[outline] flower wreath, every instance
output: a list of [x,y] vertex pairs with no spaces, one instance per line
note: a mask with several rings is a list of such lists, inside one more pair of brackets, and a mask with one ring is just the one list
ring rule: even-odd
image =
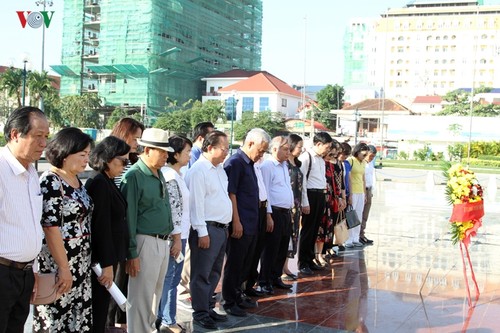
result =
[[470,238],[476,236],[477,230],[481,227],[482,223],[481,219],[484,215],[483,197],[483,190],[476,177],[474,172],[458,163],[454,165],[447,165],[444,175],[447,180],[445,194],[448,201],[453,207],[452,216],[450,217],[451,229],[450,227],[452,244],[459,242],[462,255],[464,276],[465,278],[468,296],[469,306],[472,306],[468,281],[466,271],[466,267],[464,255],[464,250],[469,263],[472,279],[474,283],[476,292],[476,302],[479,297],[479,291],[475,277],[468,249],[470,242]]

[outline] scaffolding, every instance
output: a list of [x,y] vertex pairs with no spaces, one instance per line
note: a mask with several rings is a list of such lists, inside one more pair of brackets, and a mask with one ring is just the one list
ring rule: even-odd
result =
[[260,70],[261,63],[262,13],[262,0],[75,0],[64,2],[64,21],[62,65],[50,66],[62,76],[61,95],[70,95],[88,93],[98,93],[105,106],[146,107],[149,116],[153,117],[165,111],[167,97],[180,103],[192,99],[200,99],[203,91],[201,78],[236,68],[248,70]]

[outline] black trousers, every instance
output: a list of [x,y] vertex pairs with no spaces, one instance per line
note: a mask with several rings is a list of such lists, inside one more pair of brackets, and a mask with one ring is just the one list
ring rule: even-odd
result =
[[261,269],[259,277],[259,284],[262,286],[267,285],[271,285],[281,277],[284,264],[286,260],[291,234],[291,214],[290,210],[278,209],[272,207],[272,218],[274,222],[274,228],[272,232],[266,234],[265,245],[261,257]]
[[246,289],[250,289],[255,285],[258,280],[259,274],[258,267],[263,249],[266,241],[266,234],[267,222],[266,218],[267,212],[266,213],[267,207],[263,206],[259,208],[259,228],[254,251],[250,265],[248,275],[245,279],[246,280],[245,287]]
[[[107,327],[113,327],[117,324],[126,324],[126,312],[123,312],[113,299],[110,299],[107,314]],[[128,283],[129,275],[125,272],[126,262],[119,262],[116,269],[114,277],[114,281],[118,288],[121,290],[125,297],[127,297],[128,287]]]
[[24,325],[29,314],[30,304],[30,300],[34,285],[34,275],[31,269],[26,270],[0,265],[0,333],[20,333],[24,332]]
[[[226,307],[230,307],[237,303],[241,294],[241,286],[246,276],[248,276],[249,271],[255,250],[257,235],[247,235],[243,234],[241,238],[237,239],[229,236],[226,247],[226,262],[224,268],[224,272],[222,286],[222,294]],[[231,229],[228,233],[231,234]]]
[[318,191],[314,191],[308,190],[307,192],[310,209],[310,214],[302,214],[302,227],[300,232],[299,247],[299,268],[307,267],[311,265],[315,256],[314,249],[315,243],[318,233],[320,222],[323,216],[325,208],[325,193]]

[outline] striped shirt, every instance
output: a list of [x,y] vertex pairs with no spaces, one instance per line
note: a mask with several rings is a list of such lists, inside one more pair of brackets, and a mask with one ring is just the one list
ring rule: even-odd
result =
[[7,147],[2,147],[0,153],[0,257],[19,262],[28,262],[34,260],[41,250],[43,234],[41,225],[42,207],[42,196],[37,172],[32,164],[26,170],[14,156]]

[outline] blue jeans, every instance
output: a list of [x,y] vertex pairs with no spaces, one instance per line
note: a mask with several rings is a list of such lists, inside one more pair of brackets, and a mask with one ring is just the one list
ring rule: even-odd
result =
[[[168,265],[167,272],[165,276],[162,294],[159,306],[158,317],[163,325],[171,325],[176,324],[177,291],[177,287],[180,283],[182,270],[183,270],[184,260],[178,263],[171,256]],[[185,253],[186,239],[181,239],[181,249],[183,256]]]

